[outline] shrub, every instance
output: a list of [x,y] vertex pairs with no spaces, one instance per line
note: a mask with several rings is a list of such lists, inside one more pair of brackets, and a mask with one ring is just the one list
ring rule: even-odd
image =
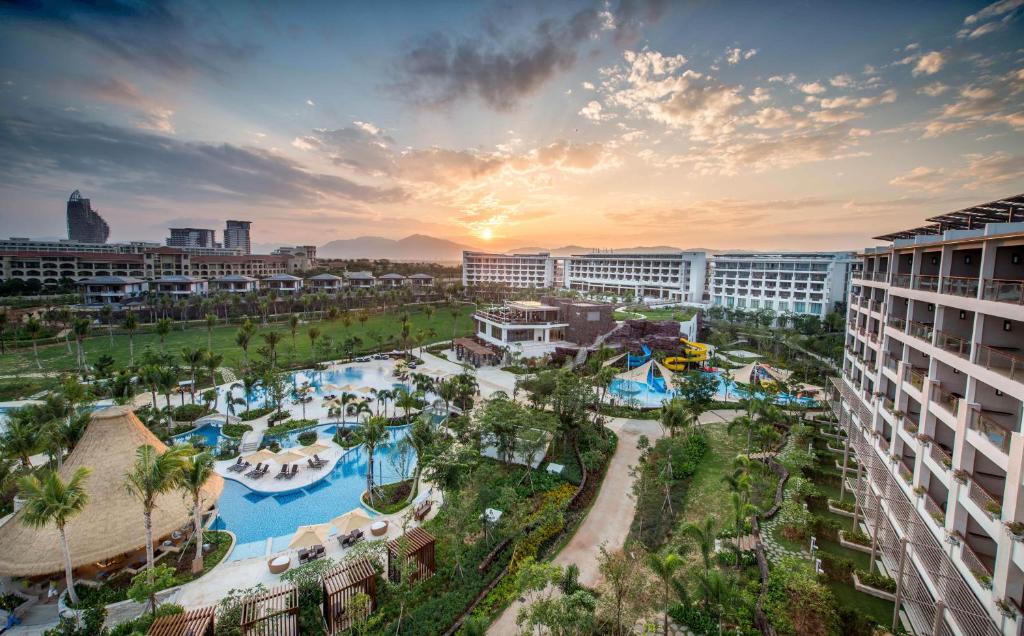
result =
[[198,404],[185,404],[173,408],[172,413],[172,417],[175,421],[186,422],[193,422],[203,416],[211,412],[204,405]]
[[252,430],[252,426],[247,424],[227,424],[222,426],[221,431],[222,435],[236,439],[240,439],[244,434],[244,433]]
[[270,406],[257,408],[244,411],[237,416],[243,421],[251,421],[262,417],[274,411],[274,407]]
[[764,607],[770,621],[780,635],[818,634],[837,635],[842,633],[834,599],[830,591],[818,581],[814,572],[806,562],[792,557],[785,557],[770,571]]
[[822,569],[829,580],[844,582],[851,582],[851,576],[854,570],[854,564],[850,559],[832,554],[824,551],[819,551],[818,556],[821,560]]
[[840,501],[833,499],[829,499],[828,502],[831,507],[849,512],[853,512],[855,508],[855,503],[848,501]]
[[812,515],[804,508],[803,504],[791,499],[785,501],[780,510],[780,522],[782,534],[788,539],[794,541],[798,541],[806,538],[809,524],[810,524]]
[[838,541],[838,534],[840,529],[840,525],[836,520],[824,518],[819,516],[814,516],[812,523],[812,530],[815,536],[819,538],[826,539],[833,542]]
[[280,411],[282,412],[275,413],[268,418],[269,425],[274,425],[280,422],[286,421],[291,418],[291,414],[287,411]]
[[843,537],[846,541],[864,546],[871,546],[871,538],[865,533],[858,529],[853,530],[843,530]]
[[867,572],[863,570],[857,570],[856,573],[859,580],[862,584],[891,593],[895,593],[896,589],[896,583],[894,579],[876,572]]
[[318,437],[316,431],[307,431],[302,433],[298,437],[298,441],[301,445],[306,446],[313,444],[317,441]]

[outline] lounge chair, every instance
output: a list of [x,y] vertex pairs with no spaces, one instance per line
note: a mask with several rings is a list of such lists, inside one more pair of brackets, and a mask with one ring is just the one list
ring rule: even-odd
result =
[[228,470],[232,472],[236,472],[243,473],[251,467],[251,463],[246,461],[246,462],[238,464],[231,466]]
[[315,463],[312,458],[310,458],[306,460],[309,467],[309,468],[314,469],[321,469],[323,464]]
[[319,466],[317,467],[321,467],[327,463],[329,463],[327,461],[320,458],[319,458],[317,454],[314,454],[313,458],[314,462]]
[[258,474],[259,474],[262,468],[263,464],[258,462],[256,468],[249,472],[244,475],[247,477],[254,477]]
[[230,471],[236,471],[243,466],[243,461],[240,455],[235,464],[228,467],[227,470]]
[[289,480],[296,476],[299,468],[299,464],[292,464],[291,471],[285,475],[285,478]]
[[283,464],[278,474],[275,475],[275,479],[282,479],[288,477],[288,464]]
[[338,537],[339,544],[343,547],[349,547],[364,539],[364,534],[362,530],[356,529],[346,535]]
[[260,479],[266,475],[269,471],[269,464],[265,464],[253,477],[255,479]]
[[417,521],[422,521],[430,511],[432,507],[432,500],[426,499],[415,507],[414,512],[414,519]]

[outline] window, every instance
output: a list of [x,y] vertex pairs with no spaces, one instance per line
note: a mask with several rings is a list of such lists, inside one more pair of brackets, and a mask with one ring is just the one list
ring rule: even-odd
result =
[[802,302],[794,302],[794,311],[797,313],[806,313],[806,303]]
[[817,315],[823,315],[822,308],[822,303],[811,303],[811,313]]
[[735,303],[735,299],[732,297],[727,297],[726,299],[728,308],[729,307],[733,307]]
[[758,309],[760,306],[760,300],[758,299],[751,299],[750,303],[750,307],[754,309]]
[[745,308],[746,306],[746,299],[744,298],[739,298],[737,301],[737,307],[741,308]]
[[587,313],[587,322],[596,322],[600,321],[601,316],[599,311],[591,311]]

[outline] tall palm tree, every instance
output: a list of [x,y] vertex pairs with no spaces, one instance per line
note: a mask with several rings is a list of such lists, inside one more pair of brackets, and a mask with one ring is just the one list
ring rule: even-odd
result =
[[144,445],[137,448],[135,462],[125,477],[124,487],[130,495],[134,496],[142,503],[144,528],[146,536],[147,578],[149,585],[153,583],[154,554],[152,520],[152,514],[156,507],[156,498],[175,489],[178,485],[181,473],[186,466],[188,458],[195,450],[189,445],[172,446],[160,454],[152,445]]
[[130,365],[134,367],[135,363],[134,358],[134,334],[138,327],[138,321],[133,311],[129,311],[126,312],[123,323],[123,326],[128,333],[129,341]]
[[211,351],[207,351],[203,361],[203,365],[209,374],[211,386],[217,386],[216,377],[217,370],[222,364],[224,360],[224,355],[214,353]]
[[411,392],[405,389],[398,388],[395,392],[395,406],[403,409],[403,417],[408,421],[412,409],[420,404],[420,391]]
[[25,469],[32,469],[31,456],[38,452],[42,446],[41,433],[43,422],[41,418],[41,412],[38,406],[31,405],[11,411],[5,429],[0,434],[0,451],[7,457],[17,458]]
[[183,360],[190,371],[190,378],[192,383],[191,398],[191,403],[195,405],[195,395],[198,387],[197,382],[197,369],[202,366],[206,357],[206,352],[201,349],[186,346],[181,349],[180,354]]
[[38,354],[37,341],[42,332],[43,328],[42,322],[37,317],[33,316],[28,319],[23,328],[25,333],[31,338],[33,346],[33,352],[36,365],[38,369],[42,369]]
[[0,355],[6,353],[5,345],[3,336],[8,326],[9,322],[9,316],[6,310],[0,313]]
[[84,339],[88,336],[91,324],[89,319],[85,318],[78,318],[73,321],[72,329],[75,337],[77,357],[77,364],[79,371],[84,373],[87,368],[84,345]]
[[251,337],[251,332],[243,327],[238,330],[235,338],[235,342],[243,351],[244,366],[249,367],[248,351]]
[[104,305],[99,312],[100,315],[107,327],[109,343],[113,347],[112,319],[113,310],[110,305]]
[[179,474],[178,487],[183,493],[191,498],[194,527],[194,533],[193,538],[196,544],[196,551],[192,566],[192,572],[201,572],[203,568],[203,534],[202,511],[204,503],[203,498],[203,486],[213,473],[213,456],[205,452],[194,455],[187,461]]
[[427,450],[433,442],[434,436],[434,429],[431,420],[426,416],[421,416],[415,420],[410,430],[408,437],[406,438],[416,451],[416,463],[414,468],[413,481],[413,485],[408,498],[410,502],[415,498]]
[[389,439],[389,433],[387,427],[387,420],[376,416],[367,419],[358,434],[358,441],[365,445],[367,456],[367,465],[366,482],[368,502],[372,507],[375,498],[373,470],[374,466],[375,452],[378,447]]
[[[386,389],[376,390],[375,397],[378,404],[378,407],[383,406],[383,414],[386,418],[387,405],[388,401],[394,399],[394,391]],[[377,415],[381,415],[380,409],[378,409]]]
[[21,497],[25,500],[21,520],[23,524],[33,528],[42,528],[52,523],[57,528],[64,560],[65,575],[69,598],[73,604],[78,604],[78,598],[74,588],[73,572],[71,555],[66,533],[66,524],[75,516],[84,510],[89,499],[83,483],[89,474],[89,468],[80,467],[72,475],[70,479],[65,483],[55,471],[45,471],[41,478],[35,475],[24,476],[19,482]]
[[716,534],[715,521],[715,517],[708,515],[701,524],[687,523],[680,528],[680,532],[684,535],[692,539],[696,544],[701,554],[704,566],[705,572],[709,571],[711,564],[710,559],[713,552]]
[[159,319],[156,324],[155,330],[159,338],[161,353],[165,353],[165,342],[166,336],[172,331],[172,323],[170,319],[166,318]]
[[212,352],[212,332],[218,321],[216,314],[212,313],[207,313],[205,318],[206,322],[208,345],[207,349]]
[[269,350],[271,361],[271,368],[276,368],[277,356],[277,345],[279,344],[283,337],[281,333],[272,331],[261,335]]
[[678,589],[676,576],[679,570],[684,564],[683,559],[675,551],[665,550],[659,553],[651,553],[647,555],[648,567],[657,576],[662,587],[662,595],[661,602],[663,606],[663,636],[669,636],[669,619],[668,610]]
[[292,346],[292,354],[294,357],[296,350],[296,339],[299,322],[299,316],[296,314],[290,314],[288,320],[288,325],[291,336]]
[[316,327],[310,327],[307,332],[307,335],[310,341],[311,352],[315,360],[315,344],[316,340],[320,337],[321,333],[320,329]]

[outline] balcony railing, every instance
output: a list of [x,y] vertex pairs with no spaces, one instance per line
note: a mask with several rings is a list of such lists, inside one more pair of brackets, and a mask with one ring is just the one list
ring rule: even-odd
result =
[[866,273],[859,270],[857,271],[852,271],[851,274],[851,279],[860,279],[864,278]]
[[879,437],[879,445],[883,451],[888,452],[890,447],[890,442],[884,437]]
[[899,361],[891,355],[886,354],[883,359],[884,366],[892,371],[897,372],[898,368]]
[[980,284],[980,279],[973,277],[965,277],[947,276],[943,278],[942,287],[942,293],[952,295],[971,298],[977,297],[978,291]]
[[917,290],[937,292],[938,291],[939,285],[939,277],[934,275],[917,275],[913,277],[913,282],[912,287]]
[[953,353],[958,356],[966,359],[970,359],[970,351],[971,349],[970,342],[960,337],[940,330],[936,330],[936,346]]
[[889,271],[877,271],[872,273],[871,280],[878,282],[887,282],[889,275]]
[[988,345],[979,344],[976,363],[1012,379],[1024,382],[1024,358]]
[[892,286],[906,288],[910,288],[911,286],[912,276],[909,274],[894,274],[892,277],[890,282]]
[[909,327],[908,332],[913,336],[930,343],[932,339],[933,326],[911,320],[907,322]]
[[945,514],[944,512],[937,502],[936,503],[929,493],[925,493],[924,498],[924,506],[927,513],[941,526],[944,524]]
[[988,279],[984,281],[983,298],[987,300],[1019,304],[1024,304],[1024,280]]
[[1012,429],[996,421],[979,410],[971,408],[968,420],[968,427],[979,432],[987,438],[992,444],[1001,449],[1004,453],[1008,453],[1010,448]]
[[930,455],[934,461],[947,470],[952,467],[952,458],[938,442],[934,441],[930,446]]
[[905,318],[893,316],[887,318],[888,325],[900,331],[906,331],[906,326],[907,322]]
[[908,484],[912,482],[913,476],[913,471],[909,468],[900,460],[897,464],[899,474],[903,479]]
[[945,389],[940,384],[935,384],[933,389],[932,400],[944,408],[955,416],[958,412],[960,397]]
[[983,562],[969,546],[965,540],[961,542],[961,559],[964,564],[977,580],[987,587],[991,585],[992,570]]
[[968,497],[978,505],[983,510],[989,514],[994,518],[999,518],[1001,511],[1001,504],[997,497],[990,493],[975,480],[973,477],[969,483],[968,493]]
[[903,416],[902,423],[903,429],[912,435],[916,435],[918,431],[918,425],[913,419]]
[[869,306],[870,310],[876,312],[881,312],[883,306],[881,301],[871,300]]
[[908,382],[919,390],[923,390],[924,375],[922,372],[912,367],[906,367],[904,376],[904,380]]

